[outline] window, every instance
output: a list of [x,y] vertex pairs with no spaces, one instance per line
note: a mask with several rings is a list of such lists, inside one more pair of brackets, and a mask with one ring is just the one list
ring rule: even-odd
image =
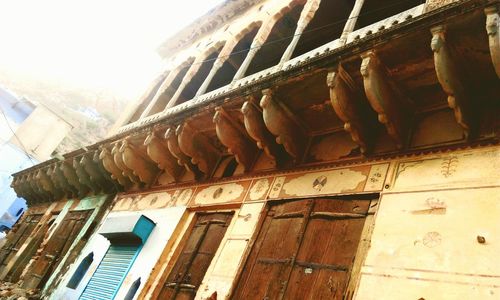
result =
[[140,286],[141,282],[141,278],[139,277],[138,279],[134,281],[126,295],[124,299],[125,300],[132,300],[134,297]]
[[69,281],[67,285],[67,287],[72,289],[76,289],[81,281],[88,270],[93,261],[94,255],[93,251],[91,253],[86,256],[81,262],[73,275]]

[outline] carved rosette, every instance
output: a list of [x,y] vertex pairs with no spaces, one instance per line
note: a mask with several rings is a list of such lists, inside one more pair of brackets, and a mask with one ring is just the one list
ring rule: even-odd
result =
[[124,165],[143,183],[148,185],[152,185],[157,176],[159,171],[155,164],[137,147],[135,146],[126,139],[123,140],[119,149],[123,160]]
[[215,115],[214,113],[213,121],[216,125],[216,132],[217,136],[223,145],[227,147],[229,153],[233,154],[239,164],[243,165],[245,171],[249,171],[255,161],[258,152],[257,148],[246,132],[244,127],[227,112],[221,107],[217,107]]
[[168,174],[173,177],[176,182],[179,180],[183,173],[183,168],[177,162],[177,158],[172,155],[168,148],[168,144],[167,140],[159,134],[157,130],[153,129],[148,135],[145,140],[144,144],[147,148],[147,153],[150,159],[156,163],[159,168],[163,170]]
[[386,68],[373,51],[369,51],[361,56],[362,60],[361,71],[364,81],[364,87],[367,98],[371,106],[378,115],[378,121],[384,125],[388,133],[395,143],[398,148],[403,148],[406,143],[408,133],[413,116],[409,107],[411,102],[408,99],[399,89],[390,77]]
[[263,111],[263,119],[265,124],[268,129],[276,138],[276,143],[283,145],[285,149],[293,158],[296,163],[302,160],[308,144],[308,137],[305,131],[291,111],[287,106],[274,97],[272,92],[270,89],[262,90],[263,96],[260,103],[260,105]]
[[350,134],[353,141],[359,145],[362,153],[368,152],[370,147],[369,128],[366,127],[373,123],[369,120],[363,120],[362,118],[368,118],[368,117],[366,103],[360,93],[354,81],[348,73],[340,66],[339,66],[338,70],[329,72],[327,76],[327,84],[330,90],[330,99],[337,116],[344,122],[344,130]]
[[[110,151],[105,147],[101,147],[98,158],[102,163],[102,165],[106,171],[110,173],[112,179],[117,181],[122,187],[126,189],[130,187],[132,183],[129,178],[124,175],[121,170],[116,164],[114,160],[114,157]],[[96,158],[94,155],[94,161]]]
[[206,136],[199,132],[190,125],[189,122],[185,122],[183,125],[179,125],[176,130],[180,150],[186,155],[190,157],[193,164],[197,165],[200,170],[207,176],[210,176],[214,171],[217,164],[221,157],[221,154],[210,141]]
[[488,35],[489,41],[489,45],[490,53],[492,60],[494,68],[498,77],[500,78],[500,19],[499,10],[498,6],[492,6],[494,7],[489,7],[485,9],[486,19],[486,30]]
[[453,58],[446,40],[446,32],[444,26],[438,26],[431,29],[432,36],[431,48],[434,53],[434,61],[437,77],[444,92],[448,95],[448,99],[447,99],[449,107],[453,109],[457,123],[463,128],[465,136],[469,137],[471,132],[473,116],[471,107],[470,98],[467,94],[466,88],[463,81],[460,76],[460,71],[456,62]]

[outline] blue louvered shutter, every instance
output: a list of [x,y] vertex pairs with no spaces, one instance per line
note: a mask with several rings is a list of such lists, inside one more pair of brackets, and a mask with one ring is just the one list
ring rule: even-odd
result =
[[141,245],[111,245],[104,257],[91,278],[79,299],[84,300],[103,300],[114,299],[114,298],[127,274],[137,255],[140,249]]

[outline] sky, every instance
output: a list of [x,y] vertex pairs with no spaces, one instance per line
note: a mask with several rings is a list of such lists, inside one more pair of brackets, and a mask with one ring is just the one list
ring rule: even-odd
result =
[[0,70],[22,80],[41,79],[89,89],[105,89],[127,98],[135,98],[142,94],[150,82],[165,68],[156,52],[156,48],[168,37],[174,34],[222,1],[218,0],[144,0],[140,1],[114,0],[46,0],[42,1],[0,0]]

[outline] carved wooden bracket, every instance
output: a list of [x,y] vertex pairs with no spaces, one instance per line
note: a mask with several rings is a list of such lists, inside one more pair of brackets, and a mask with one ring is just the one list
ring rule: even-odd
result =
[[35,177],[38,182],[41,189],[47,193],[51,199],[57,200],[61,198],[64,194],[58,189],[55,186],[48,174],[46,173],[47,169],[39,169],[36,173]]
[[167,141],[167,145],[168,149],[174,158],[175,157],[177,160],[177,164],[184,167],[186,171],[193,173],[195,176],[195,178],[199,178],[202,175],[197,166],[192,163],[190,158],[182,152],[179,146],[178,136],[174,128],[168,128],[165,133],[165,138]]
[[150,159],[157,163],[158,167],[166,172],[173,177],[177,183],[182,175],[184,170],[177,162],[177,158],[172,155],[168,148],[168,144],[163,135],[162,137],[155,128],[148,135],[143,143],[147,148],[147,153]]
[[199,132],[190,125],[187,120],[183,125],[179,125],[176,130],[176,133],[178,137],[178,142],[180,150],[187,156],[191,157],[191,162],[196,165],[207,177],[211,176],[218,162],[221,157],[221,153],[215,147],[206,136]]
[[43,201],[43,198],[35,191],[31,185],[28,180],[28,175],[20,175],[22,176],[15,177],[11,185],[11,186],[15,191],[18,196],[23,198],[25,199],[30,203],[35,203],[41,201]]
[[[124,175],[121,170],[116,164],[114,160],[114,156],[112,154],[107,148],[101,146],[100,152],[98,157],[101,162],[105,170],[111,174],[111,178],[119,183],[123,188],[128,189],[132,184],[129,178]],[[94,161],[96,158],[94,155]]]
[[121,146],[119,150],[122,155],[123,161],[126,166],[131,170],[132,170],[134,175],[138,177],[140,181],[148,185],[153,184],[159,172],[159,171],[155,164],[141,151],[135,146],[126,139],[122,141]]
[[80,159],[76,157],[72,159],[72,163],[73,167],[75,170],[77,175],[80,182],[90,188],[90,189],[94,194],[98,194],[101,190],[100,186],[95,182],[91,179],[91,177],[87,172],[84,167],[83,164],[80,163]]
[[260,105],[263,110],[263,119],[266,126],[272,134],[276,136],[276,142],[284,146],[285,150],[292,156],[295,162],[298,162],[302,160],[306,150],[308,142],[308,137],[304,128],[300,124],[290,109],[283,103],[273,97],[272,89],[266,89],[262,91],[263,95]]
[[89,190],[88,186],[81,183],[77,174],[71,162],[65,161],[61,163],[60,168],[68,182],[70,184],[74,187],[75,187],[78,192],[78,196],[81,197],[85,196],[89,191]]
[[492,6],[494,7],[489,7],[485,9],[486,19],[486,28],[489,39],[489,43],[490,53],[495,70],[498,77],[500,78],[500,19],[499,10],[498,6]]
[[99,168],[98,164],[93,159],[95,153],[89,152],[84,154],[80,160],[80,164],[89,176],[91,181],[94,185],[98,186],[99,190],[107,192],[113,191],[114,185],[111,181],[111,176],[110,178],[109,173],[105,173]]
[[390,77],[386,68],[373,51],[369,51],[361,56],[362,60],[361,71],[364,81],[365,92],[368,100],[371,106],[377,113],[379,122],[385,125],[388,133],[395,142],[398,148],[403,148],[406,143],[409,129],[413,118],[410,107],[411,102],[400,90]]
[[438,26],[431,29],[432,36],[431,47],[434,53],[434,61],[437,77],[444,91],[448,96],[448,106],[453,109],[457,123],[463,128],[466,137],[470,136],[473,118],[472,113],[470,97],[468,96],[464,82],[460,77],[460,72],[457,63],[452,56],[446,40],[446,32],[444,26]]
[[249,95],[246,102],[242,105],[241,111],[244,117],[244,122],[245,128],[250,137],[256,142],[258,148],[262,149],[266,155],[272,159],[277,162],[280,161],[282,152],[279,145],[275,141],[275,137],[270,133],[265,124],[262,115],[262,111],[255,98]]
[[140,179],[133,173],[133,170],[129,169],[124,162],[123,156],[121,152],[119,151],[121,147],[121,142],[115,142],[113,146],[111,153],[113,156],[114,161],[116,166],[120,169],[122,174],[132,182],[132,183],[139,184],[141,183]]
[[213,120],[216,125],[216,134],[223,145],[227,147],[229,153],[234,154],[236,161],[244,167],[245,171],[249,171],[255,161],[258,151],[256,146],[247,134],[245,129],[241,123],[236,120],[227,112],[221,107],[217,107]]
[[333,108],[337,115],[344,123],[344,130],[350,133],[352,140],[360,146],[362,154],[368,152],[371,147],[370,130],[371,120],[366,120],[369,116],[366,102],[360,92],[351,76],[339,65],[338,70],[329,72],[327,76],[327,84],[330,89],[330,98]]
[[63,190],[68,198],[76,197],[78,195],[78,191],[74,186],[69,183],[61,169],[61,163],[57,162],[49,168],[48,174],[51,178],[54,183],[61,189]]

